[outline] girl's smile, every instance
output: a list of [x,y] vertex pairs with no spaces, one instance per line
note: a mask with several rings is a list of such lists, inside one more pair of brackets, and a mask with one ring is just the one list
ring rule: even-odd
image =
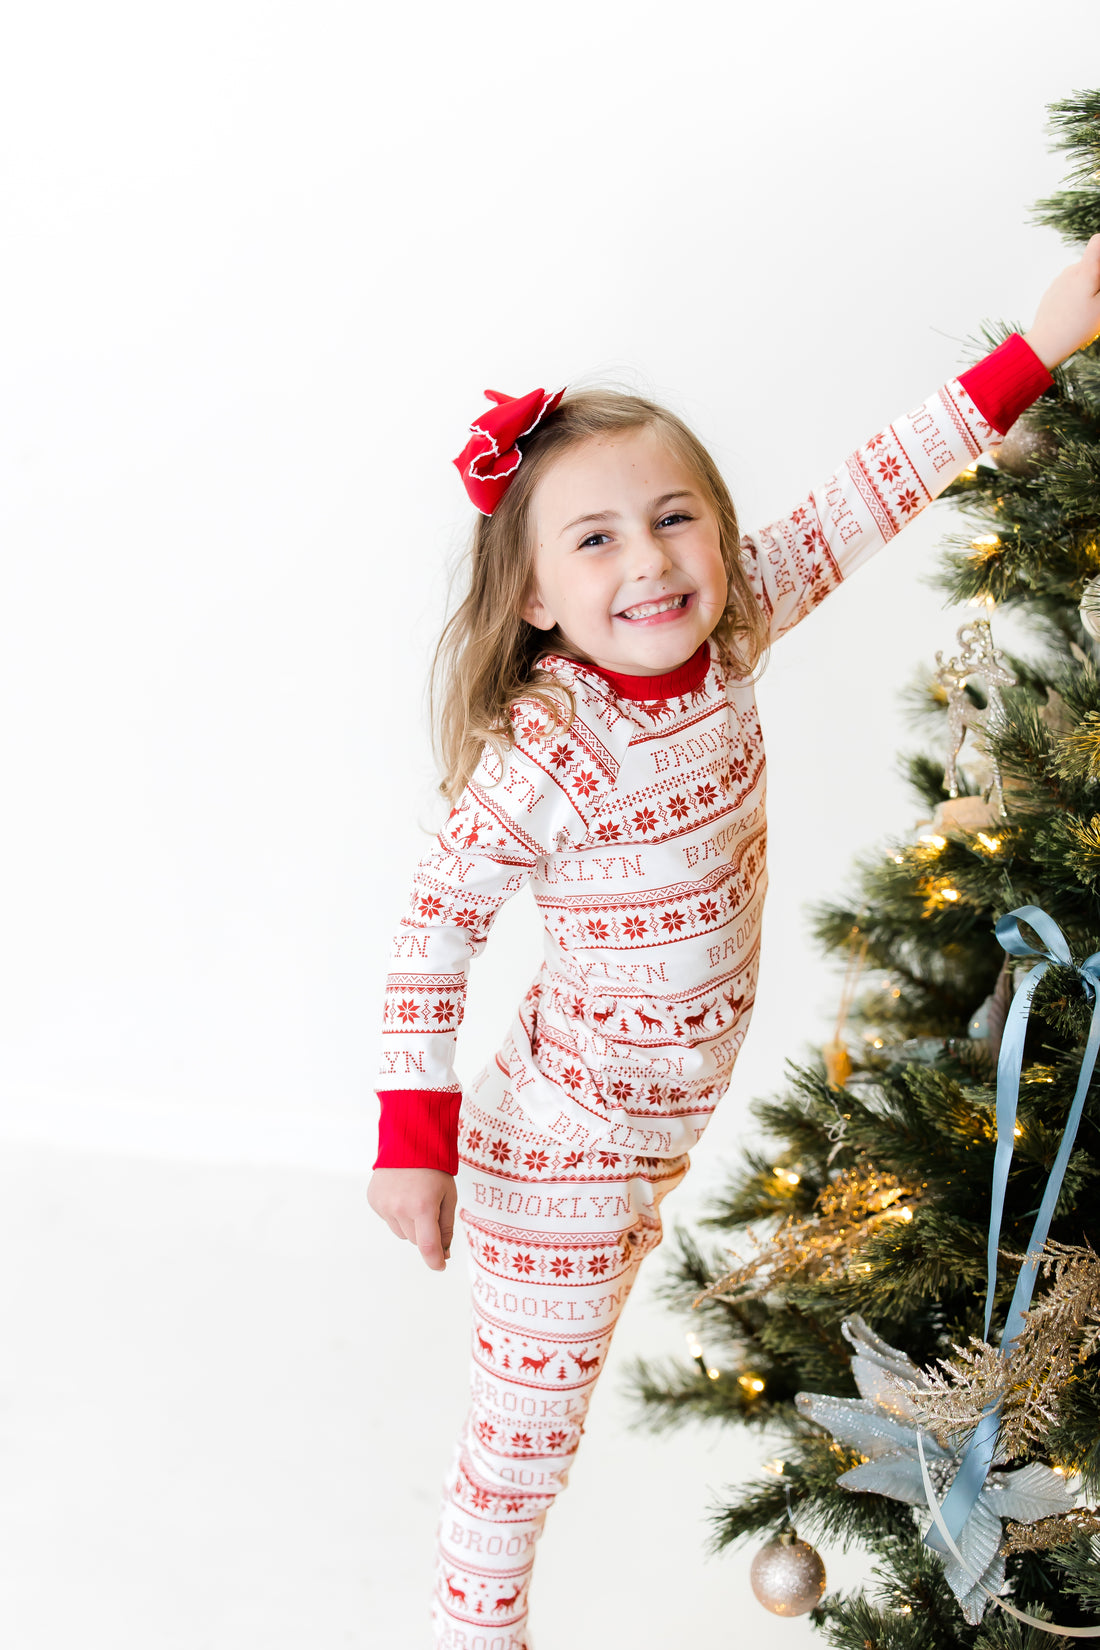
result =
[[627,674],[658,675],[674,669],[693,655],[721,618],[728,595],[717,517],[697,478],[655,429],[647,426],[612,435],[591,437],[563,453],[542,475],[531,498],[535,537],[534,590],[522,614],[536,629],[557,629],[577,651],[601,667]]

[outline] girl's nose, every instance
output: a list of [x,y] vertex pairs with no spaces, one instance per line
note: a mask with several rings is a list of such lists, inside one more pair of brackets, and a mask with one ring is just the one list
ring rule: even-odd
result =
[[629,576],[638,578],[655,576],[668,570],[672,564],[665,545],[661,540],[650,533],[641,533],[629,542],[626,559]]

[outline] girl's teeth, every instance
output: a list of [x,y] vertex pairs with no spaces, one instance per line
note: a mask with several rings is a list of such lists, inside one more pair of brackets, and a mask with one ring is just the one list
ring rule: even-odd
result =
[[676,597],[657,603],[648,604],[628,610],[624,610],[623,616],[628,619],[646,617],[681,605],[684,597]]

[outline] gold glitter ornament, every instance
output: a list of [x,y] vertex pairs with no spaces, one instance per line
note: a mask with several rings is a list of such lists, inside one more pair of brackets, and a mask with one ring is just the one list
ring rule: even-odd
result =
[[753,1560],[750,1572],[750,1582],[757,1600],[773,1614],[789,1618],[805,1614],[818,1604],[826,1589],[826,1573],[822,1559],[814,1548],[800,1539],[790,1530],[784,1530],[778,1537],[760,1550]]

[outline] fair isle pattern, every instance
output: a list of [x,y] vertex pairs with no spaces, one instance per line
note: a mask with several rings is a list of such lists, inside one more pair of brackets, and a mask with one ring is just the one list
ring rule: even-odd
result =
[[526,1650],[527,1601],[536,1544],[556,1495],[564,1488],[582,1437],[588,1405],[618,1321],[644,1258],[662,1241],[661,1201],[687,1173],[687,1159],[636,1158],[615,1150],[566,1151],[528,1127],[496,1066],[485,1073],[466,1103],[460,1136],[459,1213],[472,1285],[471,1402],[448,1472],[437,1536],[436,1580],[433,1609],[436,1644],[443,1650],[467,1650],[477,1645]]
[[[549,653],[537,662],[573,691],[578,711],[570,729],[554,732],[536,701],[513,707],[514,746],[504,761],[487,745],[478,768],[414,875],[408,908],[395,937],[383,1019],[382,1102],[395,1117],[407,1098],[427,1090],[459,1096],[452,1056],[470,961],[482,949],[503,902],[529,882],[544,926],[544,961],[524,996],[496,1061],[525,1117],[567,1151],[614,1150],[673,1158],[693,1148],[726,1088],[751,1018],[759,969],[759,933],[767,885],[764,751],[753,683],[723,673],[711,642],[689,689],[647,701],[623,695],[599,669]],[[743,564],[773,641],[785,634],[906,525],[999,435],[957,378],[871,438],[788,514],[742,539]]]

